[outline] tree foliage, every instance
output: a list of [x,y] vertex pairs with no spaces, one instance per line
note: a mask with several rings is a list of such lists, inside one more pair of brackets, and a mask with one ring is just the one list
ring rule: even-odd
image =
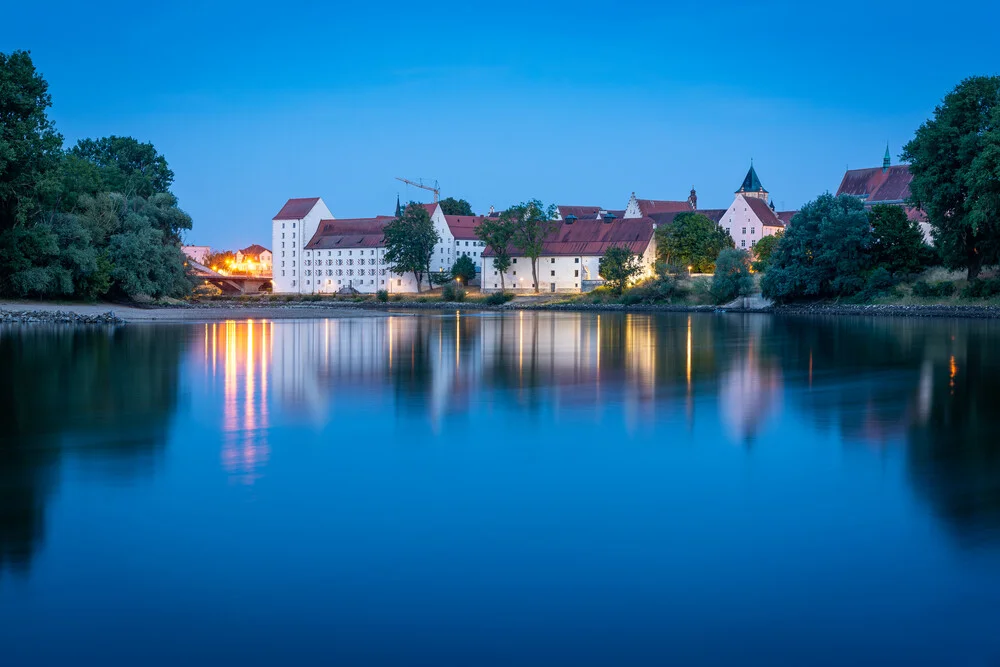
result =
[[501,221],[512,226],[511,242],[514,247],[530,260],[531,264],[534,292],[539,293],[538,271],[537,264],[544,247],[544,240],[559,227],[559,221],[555,220],[557,210],[553,204],[546,208],[539,200],[531,200],[509,208],[501,214]]
[[725,303],[741,296],[748,296],[753,291],[753,277],[750,272],[750,256],[746,251],[733,248],[728,248],[721,251],[716,261],[715,270],[710,290],[717,303]]
[[872,207],[868,214],[873,233],[872,264],[883,267],[891,274],[911,274],[919,272],[928,262],[931,252],[924,242],[923,235],[917,222],[909,220],[903,208],[895,205],[879,204]]
[[633,278],[641,273],[643,269],[640,257],[625,246],[609,246],[599,261],[599,274],[609,285],[616,294],[621,294],[627,285]]
[[220,251],[210,252],[205,258],[205,266],[214,270],[225,269],[228,264],[236,261],[236,255],[234,251],[226,250],[218,250]]
[[433,251],[440,238],[425,207],[411,201],[396,219],[389,223],[384,229],[385,243],[385,260],[392,265],[392,272],[401,275],[408,272],[413,272],[417,285],[417,289],[419,293],[424,275],[430,273],[430,262]]
[[773,253],[784,233],[779,231],[778,233],[764,236],[754,245],[753,250],[754,260],[752,264],[753,270],[759,272],[766,272],[770,265],[770,261]]
[[471,257],[464,255],[458,258],[451,268],[451,275],[453,279],[459,280],[462,284],[467,285],[476,277],[476,267],[474,262]]
[[504,273],[510,269],[511,263],[511,244],[514,232],[514,228],[509,219],[502,218],[485,218],[474,230],[477,237],[481,240],[492,255],[492,265],[498,272],[500,276],[501,289],[505,290]]
[[666,265],[686,268],[691,266],[691,271],[701,273],[713,271],[716,258],[723,249],[735,247],[734,241],[725,229],[704,215],[693,212],[687,212],[677,215],[671,223],[658,227],[655,233],[657,245],[657,258]]
[[444,215],[453,215],[474,216],[470,203],[463,199],[456,200],[453,196],[438,201]]
[[191,228],[191,218],[178,207],[176,198],[168,191],[174,175],[152,145],[125,136],[82,141],[67,153],[62,151],[62,140],[45,113],[51,103],[46,82],[35,71],[29,55],[20,50],[9,55],[0,54],[0,294],[15,296],[97,298],[107,296],[180,296],[190,291],[179,246],[182,231]]
[[935,109],[933,117],[920,126],[914,137],[904,148],[902,157],[909,162],[913,177],[910,187],[912,204],[924,210],[932,227],[936,248],[943,263],[950,268],[967,270],[969,279],[975,279],[983,266],[996,263],[1000,257],[1000,76],[967,78],[945,97],[942,104]]
[[863,204],[859,199],[846,195],[835,197],[827,193],[806,204],[798,214],[771,255],[771,265],[761,282],[763,295],[780,303],[805,298],[821,298],[853,295],[863,289],[871,263],[872,232]]

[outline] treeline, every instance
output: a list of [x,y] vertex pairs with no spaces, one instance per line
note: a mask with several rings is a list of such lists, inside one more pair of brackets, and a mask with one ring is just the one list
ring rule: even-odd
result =
[[190,217],[180,209],[170,189],[174,176],[165,159],[152,145],[127,137],[86,138],[67,150],[47,113],[52,101],[45,79],[36,71],[28,52],[0,53],[0,295],[10,297],[69,298],[89,299],[182,296],[191,291],[180,246],[180,233],[193,225]]
[[[867,299],[891,290],[895,284],[933,265],[967,272],[969,296],[982,296],[981,271],[1000,262],[1000,77],[969,77],[950,92],[903,150],[902,158],[907,161],[912,175],[910,209],[923,211],[932,229],[933,249],[925,245],[917,222],[910,219],[902,207],[885,205],[866,208],[860,200],[849,196],[834,197],[826,193],[804,206],[766,260],[761,284],[763,295],[780,303],[804,299],[853,297]],[[931,297],[935,287],[917,283]],[[948,283],[948,294],[955,287]]]

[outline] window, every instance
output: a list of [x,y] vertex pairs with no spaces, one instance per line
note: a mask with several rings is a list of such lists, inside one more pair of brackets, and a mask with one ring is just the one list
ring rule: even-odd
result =
[[352,255],[352,250],[349,250],[348,253],[350,255]]
[[755,233],[755,228],[753,227],[751,227],[751,232],[750,230],[751,235],[754,235]]
[[283,260],[281,263],[282,268],[283,267],[285,266],[285,262]]
[[296,226],[296,224],[294,221],[292,224],[292,225],[293,230]]
[[293,287],[296,286],[296,281],[294,280],[293,279],[292,284]]
[[579,270],[575,270],[574,273],[574,277],[579,277]]
[[401,286],[401,279],[397,279],[397,286]]
[[282,229],[286,228],[285,227],[285,223],[283,221],[282,225]]
[[469,245],[469,241],[466,241],[465,244],[466,247],[470,246]]
[[516,264],[517,262],[517,258],[513,258],[512,261],[512,263]]
[[745,235],[747,231],[747,229],[748,228],[744,227],[742,229],[742,234],[744,234]]
[[286,276],[285,275],[285,271],[283,269],[281,272],[282,277]]
[[756,242],[756,240],[751,240],[751,247],[754,247]]
[[726,233],[729,234],[731,234],[731,231],[729,227],[726,228]]
[[281,237],[283,239],[285,238],[285,234],[283,231]]
[[746,240],[744,239],[742,240],[741,241],[741,247],[745,248],[746,246]]
[[516,270],[512,272],[513,273],[511,274],[516,276],[517,275]]
[[551,258],[550,263],[554,264],[555,262],[555,258],[553,258],[555,257]]
[[338,250],[337,256],[341,256],[342,252],[343,251]]
[[579,257],[576,258],[574,258],[574,262],[577,263],[581,262]]

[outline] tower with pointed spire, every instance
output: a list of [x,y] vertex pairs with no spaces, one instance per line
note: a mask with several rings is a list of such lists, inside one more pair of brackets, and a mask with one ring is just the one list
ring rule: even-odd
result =
[[888,170],[891,165],[891,159],[888,142],[887,144],[885,154],[883,160],[882,172],[884,173]]
[[757,175],[751,159],[751,165],[741,186],[734,194],[760,199],[767,202],[769,193],[763,187]]
[[399,195],[397,193],[397,201],[395,211],[395,216],[396,218],[400,218],[402,210],[401,207]]

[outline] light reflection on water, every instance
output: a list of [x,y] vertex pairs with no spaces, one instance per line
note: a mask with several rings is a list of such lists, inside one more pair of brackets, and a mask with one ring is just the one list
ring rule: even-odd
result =
[[[10,664],[104,660],[105,664],[180,664],[186,648],[219,661],[466,664],[733,664],[752,654],[768,664],[842,664],[856,658],[913,664],[986,664],[1000,656],[994,603],[1000,592],[1000,331],[994,322],[519,312],[284,321],[254,321],[99,329],[0,328],[0,403],[8,408],[0,448],[0,639]],[[161,642],[164,631],[187,641]]]

